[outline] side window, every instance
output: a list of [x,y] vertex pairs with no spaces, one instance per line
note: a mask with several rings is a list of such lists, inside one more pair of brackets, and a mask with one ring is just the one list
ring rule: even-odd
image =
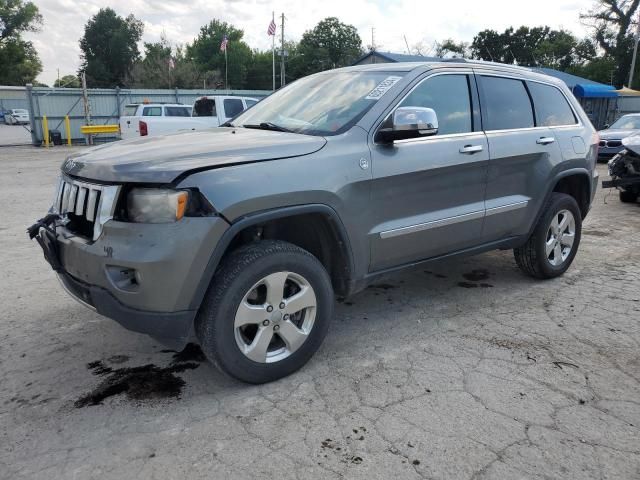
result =
[[193,107],[192,116],[197,117],[215,117],[217,116],[215,100],[204,97],[195,102]]
[[174,106],[166,106],[165,109],[165,115],[173,117],[187,117],[191,116],[191,112],[190,108],[186,107]]
[[571,108],[563,94],[555,87],[534,82],[528,82],[528,87],[533,99],[537,123],[538,126],[548,126],[575,125],[577,121]]
[[158,107],[144,107],[143,112],[143,116],[162,116],[162,107],[156,106]]
[[439,126],[438,135],[472,132],[472,114],[468,75],[439,75],[428,79],[418,85],[398,106],[403,107],[412,106],[432,108],[437,114]]
[[231,118],[235,117],[235,116],[243,111],[244,107],[241,99],[224,99],[224,106],[226,117]]
[[482,76],[481,79],[484,92],[484,103],[483,107],[486,114],[486,121],[485,130],[498,130],[534,127],[534,118],[530,99],[524,84],[521,80],[487,76]]
[[257,101],[255,100],[249,99],[245,99],[245,101],[247,108],[251,107],[257,103]]

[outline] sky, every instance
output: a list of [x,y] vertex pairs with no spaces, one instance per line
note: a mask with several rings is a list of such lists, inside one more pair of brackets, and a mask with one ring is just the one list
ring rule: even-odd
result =
[[[337,16],[342,22],[354,25],[358,30],[365,46],[371,44],[372,27],[377,50],[406,53],[405,36],[410,48],[419,43],[427,47],[426,55],[436,41],[452,38],[458,41],[471,41],[477,32],[489,28],[501,31],[510,26],[529,26],[548,25],[554,28],[564,28],[583,38],[589,31],[580,21],[579,14],[589,8],[590,0],[538,0],[534,1],[464,0],[443,1],[425,0],[324,0],[316,1],[246,0],[109,0],[108,5],[123,17],[131,13],[144,22],[143,41],[152,42],[158,40],[163,32],[173,44],[190,43],[197,35],[201,26],[213,18],[228,22],[245,31],[245,41],[253,48],[271,49],[271,39],[266,33],[273,11],[278,18],[281,13],[285,13],[285,40],[299,40],[302,34],[327,16]],[[37,79],[52,86],[59,68],[60,76],[76,73],[80,62],[79,40],[83,33],[85,22],[107,4],[101,0],[34,0],[45,20],[40,31],[25,36],[35,44],[43,64],[43,71]]]

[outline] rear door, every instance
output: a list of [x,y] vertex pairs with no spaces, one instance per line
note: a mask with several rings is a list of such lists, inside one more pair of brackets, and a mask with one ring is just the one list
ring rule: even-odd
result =
[[551,128],[537,123],[530,91],[525,80],[517,75],[507,75],[479,71],[477,75],[484,127],[489,146],[490,155],[486,199],[486,214],[482,236],[484,243],[526,234],[533,222],[546,193],[547,181],[553,168],[562,158],[554,132]]
[[487,139],[481,129],[477,93],[474,78],[470,70],[457,70],[453,72],[431,73],[419,81],[407,95],[394,106],[385,118],[400,106],[432,107],[438,116],[439,130],[437,135],[398,141],[390,145],[371,142],[373,181],[371,191],[371,213],[374,222],[369,235],[371,250],[370,271],[381,270],[463,249],[477,244],[482,230],[488,157]]
[[[201,120],[199,128],[216,127],[221,124],[218,110],[224,107],[217,105],[220,98],[206,97],[202,97],[193,104],[192,117],[197,118]],[[224,115],[224,112],[220,112],[220,115]]]

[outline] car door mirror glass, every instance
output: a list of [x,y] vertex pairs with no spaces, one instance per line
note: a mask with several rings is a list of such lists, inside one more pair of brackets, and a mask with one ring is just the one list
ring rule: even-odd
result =
[[398,107],[378,132],[377,138],[383,142],[392,142],[397,140],[421,137],[434,135],[438,133],[438,121],[436,112],[433,109],[425,107]]

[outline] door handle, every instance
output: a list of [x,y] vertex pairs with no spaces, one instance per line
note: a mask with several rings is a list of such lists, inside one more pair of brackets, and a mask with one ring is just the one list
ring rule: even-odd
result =
[[483,146],[479,145],[465,145],[464,147],[460,148],[459,153],[464,154],[472,154],[483,151]]
[[540,138],[536,140],[536,143],[541,145],[545,145],[553,143],[555,140],[555,138],[551,137],[540,137]]

